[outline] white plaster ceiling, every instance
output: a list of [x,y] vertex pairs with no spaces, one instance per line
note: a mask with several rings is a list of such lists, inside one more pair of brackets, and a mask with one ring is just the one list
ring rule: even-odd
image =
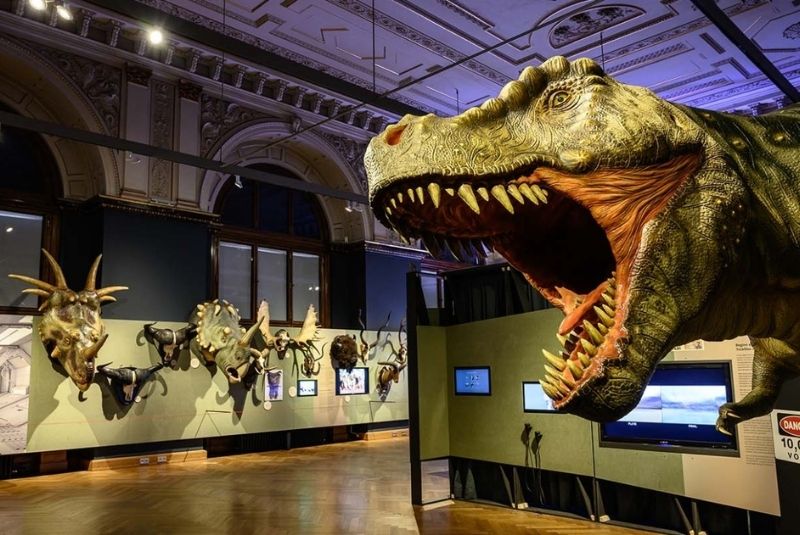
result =
[[[224,21],[229,29],[235,29],[240,39],[363,87],[372,88],[374,71],[377,92],[389,91],[532,28],[532,33],[398,92],[395,98],[420,108],[448,116],[497,94],[500,88],[528,65],[536,65],[552,55],[563,55],[571,59],[587,56],[605,63],[606,71],[622,81],[649,87],[667,99],[693,106],[725,110],[772,106],[784,95],[688,0],[375,0],[375,45],[373,62],[373,12],[368,0],[136,0],[208,28],[217,28]],[[800,87],[800,5],[794,0],[718,0],[718,4],[794,85]]]

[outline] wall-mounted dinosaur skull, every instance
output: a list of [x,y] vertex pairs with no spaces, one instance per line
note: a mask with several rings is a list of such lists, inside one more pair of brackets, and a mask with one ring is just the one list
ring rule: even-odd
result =
[[39,327],[39,335],[49,356],[58,360],[79,390],[86,391],[92,383],[95,371],[95,358],[108,337],[100,316],[100,308],[103,303],[117,301],[111,294],[118,291],[127,290],[126,286],[112,286],[99,289],[95,289],[97,273],[102,255],[98,255],[91,267],[83,290],[76,292],[68,288],[63,272],[57,262],[46,250],[42,251],[55,276],[55,285],[28,276],[12,274],[8,276],[31,285],[35,288],[27,288],[22,292],[41,296],[44,300],[39,308],[43,315]]
[[[193,354],[204,359],[207,364],[215,363],[223,372],[230,383],[240,383],[247,373],[251,365],[255,361],[260,371],[263,354],[250,346],[252,339],[261,324],[261,319],[248,330],[240,327],[240,314],[228,301],[216,299],[214,301],[198,304],[191,315],[190,322],[197,325],[197,335],[190,343],[190,348]],[[247,385],[253,386],[248,380]]]
[[154,327],[155,323],[144,325],[143,331],[145,339],[155,347],[164,365],[175,365],[180,352],[183,347],[196,336],[197,332],[196,325],[191,324],[178,330],[168,329],[159,329]]

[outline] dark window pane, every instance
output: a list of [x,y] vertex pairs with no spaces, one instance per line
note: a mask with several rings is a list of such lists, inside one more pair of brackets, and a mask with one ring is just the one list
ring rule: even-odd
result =
[[289,232],[288,221],[289,215],[289,192],[288,190],[267,184],[261,184],[259,190],[259,229],[279,233],[285,234]]
[[319,274],[320,270],[319,257],[316,255],[294,252],[292,258],[293,273],[292,290],[293,302],[292,313],[294,322],[303,322],[310,304],[314,306],[319,315],[320,310],[319,306],[320,286]]
[[219,242],[219,281],[218,294],[219,298],[227,300],[240,310],[241,315],[246,318],[250,316],[251,304],[251,257],[252,251],[251,246],[227,242]]
[[316,201],[311,194],[299,192],[295,192],[293,196],[293,227],[295,235],[304,237],[322,239],[321,227],[315,208]]
[[11,273],[39,278],[40,252],[42,233],[43,218],[39,216],[4,211],[0,211],[0,271],[3,275],[0,279],[0,305],[18,307],[37,307],[37,298],[33,295],[20,293],[30,285],[5,277],[5,274]]
[[242,179],[243,188],[238,188],[234,186],[230,188],[225,198],[221,213],[221,220],[224,224],[250,228],[254,227],[253,214],[253,197],[255,188],[253,182],[248,180]]
[[266,300],[269,304],[270,320],[287,321],[287,251],[258,247],[258,267],[257,294],[258,304],[262,300]]

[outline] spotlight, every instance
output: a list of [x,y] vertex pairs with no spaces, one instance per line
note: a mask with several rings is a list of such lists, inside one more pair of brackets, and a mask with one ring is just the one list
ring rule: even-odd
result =
[[42,11],[46,8],[46,4],[45,0],[29,0],[29,6],[38,11]]
[[68,21],[73,19],[73,16],[68,7],[62,2],[58,2],[54,5],[56,5],[56,9],[58,16],[64,20]]
[[6,233],[9,233],[13,231],[15,229],[12,227],[8,227],[5,229]]
[[141,159],[130,151],[128,151],[126,155],[126,162],[131,163],[129,164],[135,165],[141,163]]
[[235,181],[234,185],[239,189],[241,189],[244,187],[243,186],[240,175],[235,175]]
[[156,45],[162,43],[163,39],[163,35],[160,29],[155,29],[149,30],[148,37],[151,44]]

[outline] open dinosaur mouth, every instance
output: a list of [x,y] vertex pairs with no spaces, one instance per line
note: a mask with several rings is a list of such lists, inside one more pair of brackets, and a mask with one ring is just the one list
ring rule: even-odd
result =
[[446,249],[462,260],[496,250],[526,277],[545,297],[566,314],[557,335],[562,347],[558,355],[545,351],[547,362],[542,386],[558,408],[563,408],[586,383],[602,373],[605,361],[620,358],[619,343],[627,338],[624,322],[633,264],[645,224],[662,211],[686,178],[692,174],[700,162],[696,155],[682,155],[660,164],[628,170],[603,170],[581,175],[571,175],[555,169],[540,167],[519,170],[510,175],[450,176],[427,175],[395,181],[373,192],[372,205],[377,218],[407,238],[421,238],[434,257]]

